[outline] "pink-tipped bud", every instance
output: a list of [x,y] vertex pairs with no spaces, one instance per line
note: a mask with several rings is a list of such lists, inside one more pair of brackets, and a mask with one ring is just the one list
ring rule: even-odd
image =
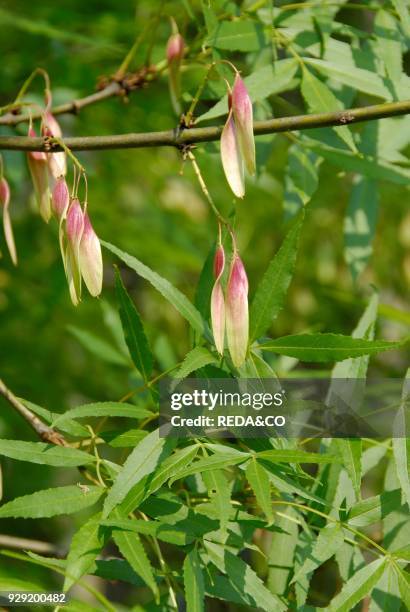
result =
[[211,318],[213,335],[216,348],[222,356],[224,348],[225,324],[225,302],[221,282],[221,278],[224,270],[225,262],[225,253],[222,245],[219,245],[216,250],[214,261],[214,270],[215,282],[211,296]]
[[0,181],[0,205],[3,207],[8,207],[10,199],[10,190],[9,185],[6,179],[3,176]]
[[71,204],[68,210],[67,214],[66,223],[66,227],[67,237],[71,245],[78,248],[81,240],[84,228],[84,214],[82,208],[78,199],[74,199]]
[[166,53],[167,59],[169,63],[174,62],[180,62],[183,57],[185,49],[185,43],[183,37],[178,33],[173,33],[170,37],[167,44]]
[[[33,183],[35,193],[40,212],[45,221],[48,222],[51,216],[51,198],[49,186],[48,169],[48,163],[47,156],[44,152],[30,151],[27,156],[28,164]],[[33,128],[30,128],[28,134],[31,137],[36,137],[36,134]]]
[[181,92],[180,71],[181,62],[184,54],[185,46],[184,39],[177,31],[170,36],[167,45],[166,53],[168,62],[169,82],[169,86],[171,101],[175,113],[179,116],[181,113],[180,96]]
[[64,217],[68,207],[69,203],[69,190],[66,182],[63,176],[60,176],[57,180],[54,187],[52,195],[52,203],[53,211],[56,216],[59,221]]
[[3,176],[0,180],[0,205],[3,210],[3,226],[5,238],[9,253],[13,263],[17,266],[17,255],[14,238],[9,211],[10,195],[10,190],[9,185],[6,179]]
[[84,228],[81,239],[79,249],[79,260],[81,273],[88,290],[92,296],[96,297],[101,293],[103,276],[103,263],[100,242],[92,226],[87,213],[84,213]]
[[243,198],[245,193],[244,176],[244,170],[243,161],[240,150],[236,124],[231,110],[229,113],[227,121],[223,129],[220,142],[221,158],[225,175],[229,185],[235,195],[240,198]]
[[249,328],[248,301],[248,281],[244,266],[237,252],[235,251],[232,259],[227,287],[226,304],[226,324],[228,348],[234,365],[239,368],[245,360],[248,346]]
[[240,150],[245,163],[246,168],[252,176],[256,170],[255,149],[255,145],[253,129],[253,117],[252,104],[245,83],[237,73],[232,91],[232,109],[236,126]]

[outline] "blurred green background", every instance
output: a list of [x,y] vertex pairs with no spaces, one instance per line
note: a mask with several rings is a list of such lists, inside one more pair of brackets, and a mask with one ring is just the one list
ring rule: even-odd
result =
[[[19,152],[4,153],[5,172],[12,188],[11,208],[20,266],[13,268],[1,236],[0,285],[0,375],[16,394],[57,412],[87,401],[119,400],[134,384],[127,364],[111,363],[116,359],[99,348],[89,351],[71,329],[86,330],[114,347],[118,336],[113,261],[105,251],[104,291],[100,300],[85,295],[79,308],[71,305],[58,246],[58,228],[53,220],[46,226],[35,210],[25,157]],[[366,269],[355,284],[343,257],[343,219],[354,177],[324,162],[320,167],[320,185],[308,206],[296,271],[285,309],[271,327],[274,336],[309,330],[351,333],[374,286],[379,290],[382,307],[377,334],[385,339],[399,339],[409,333],[410,235],[409,187],[380,182],[379,214],[373,254]],[[90,213],[97,235],[139,258],[193,299],[201,268],[216,236],[215,220],[187,163],[181,175],[181,155],[171,148],[79,153],[78,157],[88,172]],[[100,0],[71,0],[34,2],[15,0],[0,3],[1,49],[0,106],[10,103],[31,71],[39,66],[49,71],[55,104],[93,93],[99,77],[112,75],[160,2]],[[240,250],[249,275],[251,295],[289,227],[282,208],[288,148],[293,141],[285,134],[265,137],[258,148],[259,160],[264,162],[256,179],[248,184],[246,198],[237,204],[236,225]],[[131,94],[128,103],[116,98],[85,109],[76,116],[60,117],[64,135],[95,135],[168,129],[177,125],[169,99],[166,76],[161,76],[144,89]],[[186,323],[175,310],[145,281],[124,268],[123,279],[143,317],[157,361],[158,372],[181,360],[191,346]],[[31,464],[28,483],[26,464],[5,461],[3,473],[8,499],[53,484],[55,471]],[[234,201],[223,175],[216,145],[197,148],[197,159],[209,189],[221,210],[229,215]],[[165,15],[173,15],[185,36],[195,44],[197,12],[192,19],[185,2],[166,2],[151,54],[151,63],[162,61],[171,26]],[[3,402],[1,404],[0,437],[35,439],[26,424]],[[405,350],[386,353],[372,360],[373,370],[386,376],[403,376],[409,354]],[[182,74],[187,103],[203,75],[203,67],[194,65]],[[299,98],[292,94],[270,99],[277,115],[281,115],[284,99],[305,112]],[[148,38],[138,52],[131,68],[143,66],[150,43]],[[43,522],[34,536],[53,540],[49,525]],[[362,13],[345,11],[352,25],[364,26]],[[42,81],[35,80],[29,98],[41,101]],[[63,482],[75,482],[76,470],[66,470]],[[31,535],[31,522],[22,522],[21,535]],[[242,56],[230,55],[247,74]],[[1,128],[0,134],[15,134],[11,128]],[[202,111],[213,104],[204,100]]]

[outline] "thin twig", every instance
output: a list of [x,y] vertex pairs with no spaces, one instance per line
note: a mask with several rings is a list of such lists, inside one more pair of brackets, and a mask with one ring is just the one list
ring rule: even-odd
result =
[[29,550],[39,554],[60,556],[61,552],[54,544],[47,542],[0,534],[0,547],[5,548],[21,550]]
[[13,408],[15,408],[34,430],[41,439],[52,444],[63,446],[69,446],[63,435],[53,429],[44,423],[29,409],[10,391],[0,378],[0,395],[6,399]]
[[[89,137],[75,137],[63,139],[65,144],[70,150],[96,150],[171,146],[179,148],[192,144],[219,140],[223,129],[223,125],[209,127],[142,133],[131,133],[116,135]],[[340,111],[315,114],[309,114],[258,121],[254,123],[254,135],[259,135],[317,128],[331,126],[338,126],[396,116],[410,114],[410,100],[397,102],[387,103],[358,108],[347,109]],[[57,143],[53,145],[45,138],[32,138],[20,136],[13,137],[0,136],[0,149],[50,152],[63,150]]]

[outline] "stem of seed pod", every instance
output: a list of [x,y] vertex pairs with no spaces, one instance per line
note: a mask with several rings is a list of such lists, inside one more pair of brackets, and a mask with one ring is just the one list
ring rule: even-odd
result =
[[55,137],[49,137],[51,138],[46,138],[46,141],[51,144],[58,144],[77,167],[80,172],[81,173],[85,173],[85,169],[79,161],[77,157],[73,154],[71,150],[67,147],[62,139]]
[[192,121],[194,111],[198,103],[207,82],[208,82],[210,75],[212,71],[216,66],[216,62],[212,62],[207,69],[202,81],[199,86],[195,95],[192,101],[189,109],[185,116],[185,122],[184,120],[185,125],[189,127]]
[[195,157],[191,150],[188,149],[185,153],[186,156],[191,162],[201,188],[206,198],[219,222],[226,226],[230,230],[230,226],[228,222],[221,214],[214,203],[210,195],[203,178]]
[[36,68],[30,75],[23,84],[17,95],[15,99],[14,104],[18,103],[19,101],[24,95],[34,79],[37,75],[41,75],[44,79],[45,85],[45,90],[49,92],[50,90],[50,81],[48,73],[44,69],[40,68]]

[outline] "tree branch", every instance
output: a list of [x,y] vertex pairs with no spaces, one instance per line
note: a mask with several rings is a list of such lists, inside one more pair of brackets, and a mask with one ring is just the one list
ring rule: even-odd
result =
[[50,443],[62,446],[69,446],[63,435],[53,429],[44,423],[30,410],[9,390],[0,378],[0,395],[4,397],[20,414],[30,425],[41,439]]
[[4,535],[0,534],[0,547],[21,550],[29,550],[39,554],[50,555],[55,555],[62,556],[60,550],[53,544],[46,542],[24,538],[17,537],[9,535]]
[[[139,133],[131,133],[116,135],[89,137],[74,137],[64,139],[65,146],[75,151],[171,146],[180,148],[192,144],[219,140],[223,125],[199,128],[179,129],[159,132]],[[255,135],[310,129],[320,127],[337,126],[408,114],[410,113],[410,100],[388,103],[358,108],[348,109],[341,111],[317,114],[309,114],[258,121],[254,123],[254,131]],[[40,137],[36,138],[0,136],[0,149],[30,151],[58,151],[62,150],[61,146],[49,139]]]
[[[51,111],[53,115],[70,114],[76,114],[85,107],[105,100],[117,96],[125,96],[130,92],[142,88],[149,81],[151,81],[163,70],[167,63],[161,62],[155,66],[145,66],[133,73],[126,74],[120,78],[113,77],[113,80],[101,87],[99,91],[82,98],[78,99],[53,107]],[[28,122],[30,119],[35,120],[42,117],[42,111],[20,114],[17,112],[9,112],[0,117],[0,125],[14,126],[24,122]]]

